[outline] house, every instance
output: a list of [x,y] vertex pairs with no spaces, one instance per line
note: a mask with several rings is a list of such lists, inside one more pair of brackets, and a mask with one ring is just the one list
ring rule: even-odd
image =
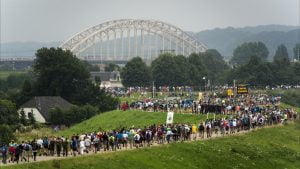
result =
[[112,88],[117,87],[123,87],[122,82],[121,84],[120,72],[118,71],[114,71],[112,72],[90,72],[92,80],[95,80],[95,77],[100,77],[101,83],[100,87]]
[[38,123],[48,123],[50,119],[50,116],[49,111],[54,108],[57,107],[63,109],[67,109],[71,107],[73,105],[61,97],[59,96],[37,96],[32,98],[24,104],[22,105],[18,111],[19,115],[21,112],[22,111],[24,111],[26,117],[28,118],[28,114],[32,113],[34,115],[35,119]]

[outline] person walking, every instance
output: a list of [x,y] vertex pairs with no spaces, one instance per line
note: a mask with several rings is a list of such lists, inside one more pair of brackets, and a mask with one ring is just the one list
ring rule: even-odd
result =
[[173,134],[171,130],[171,128],[167,128],[166,137],[167,142],[169,145],[171,138],[171,137]]
[[2,163],[5,164],[7,163],[7,157],[8,149],[6,145],[4,143],[1,148],[2,159]]
[[85,141],[82,139],[79,143],[79,149],[80,155],[83,155],[85,150]]
[[197,128],[195,124],[193,124],[192,127],[192,139],[195,140],[196,140],[197,134]]
[[35,140],[34,139],[31,145],[32,146],[33,160],[36,161],[36,157],[39,149],[39,146]]
[[204,139],[204,133],[205,127],[203,123],[204,122],[201,122],[198,129],[199,133],[199,137],[202,139]]
[[9,149],[8,149],[10,157],[9,158],[9,164],[10,162],[14,163],[15,158],[14,153],[15,155],[15,145],[12,143],[14,142],[10,143]]
[[68,138],[65,138],[65,139],[62,144],[63,150],[63,156],[66,157],[68,156],[69,147],[69,143]]
[[72,153],[74,157],[76,156],[76,152],[78,152],[78,148],[77,139],[74,137],[73,136],[71,143]]
[[27,162],[29,162],[31,154],[32,148],[30,144],[29,143],[28,141],[27,144],[26,142],[24,147],[25,153],[25,158],[27,158]]
[[50,141],[49,146],[50,156],[54,156],[55,146],[56,143],[55,142],[54,138],[51,138]]
[[14,153],[15,160],[17,163],[18,164],[20,160],[20,155],[22,154],[22,150],[20,146],[21,145],[16,145],[15,152],[14,151],[15,155]]
[[141,138],[139,133],[137,133],[134,135],[135,145],[137,149],[140,145],[140,138]]
[[60,157],[62,148],[62,142],[61,138],[58,138],[56,141],[56,152],[58,157]]
[[109,151],[109,137],[107,133],[105,132],[103,135],[103,143],[104,151]]

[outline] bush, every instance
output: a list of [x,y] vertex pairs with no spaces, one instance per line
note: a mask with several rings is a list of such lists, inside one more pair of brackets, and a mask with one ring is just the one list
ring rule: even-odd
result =
[[13,132],[13,131],[10,126],[6,125],[0,125],[0,145],[3,144],[7,144],[12,140],[15,138]]
[[300,107],[300,90],[290,90],[292,91],[287,91],[283,93],[282,98],[282,102],[286,103],[293,106]]
[[59,108],[55,108],[50,111],[50,123],[56,125],[63,125],[70,126],[70,125],[78,123],[87,119],[99,113],[99,109],[96,107],[89,105],[85,105],[80,107],[78,106],[74,106],[68,109],[64,110]]
[[269,91],[269,94],[274,95],[278,95],[282,97],[281,101],[286,104],[298,107],[300,107],[300,90],[298,89],[294,89],[292,90],[275,90]]

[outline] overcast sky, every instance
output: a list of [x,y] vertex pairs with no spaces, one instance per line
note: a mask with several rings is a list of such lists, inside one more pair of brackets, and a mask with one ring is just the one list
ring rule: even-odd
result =
[[212,29],[218,27],[224,28],[230,26],[239,27],[272,24],[293,25],[299,25],[300,11],[300,0],[1,0],[1,42],[24,41],[40,41],[44,42],[57,41],[62,41],[76,33],[86,28],[109,20],[126,18],[141,19],[152,19],[164,21],[170,23],[187,31],[194,31],[196,32],[207,29]]

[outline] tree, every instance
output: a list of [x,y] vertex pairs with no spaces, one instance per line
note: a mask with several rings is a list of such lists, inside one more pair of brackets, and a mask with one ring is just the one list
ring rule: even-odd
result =
[[52,124],[56,125],[65,124],[68,120],[64,114],[63,115],[63,110],[57,107],[50,109],[49,112],[49,122]]
[[89,72],[95,72],[100,71],[100,69],[97,65],[93,65],[87,62],[88,61],[83,61],[83,62],[85,66]]
[[65,125],[69,126],[73,124],[78,123],[87,119],[99,113],[99,109],[96,107],[89,105],[85,105],[80,107],[78,106],[72,106],[71,108],[67,109],[63,109],[57,108],[51,109],[50,120],[51,123],[57,125]]
[[276,51],[275,55],[273,59],[276,63],[276,61],[283,63],[285,63],[289,64],[289,58],[287,48],[286,49],[285,45],[281,44],[282,45],[279,45]]
[[166,54],[161,54],[159,57],[152,61],[151,66],[152,72],[152,76],[156,86],[174,85],[174,81],[173,81],[175,74],[173,73],[173,69],[172,69],[175,65],[173,58],[173,55],[169,53],[164,53]]
[[207,51],[201,54],[201,56],[207,72],[207,78],[214,81],[214,82],[218,82],[221,80],[219,80],[224,72],[225,71],[229,70],[229,67],[225,61],[224,61],[222,56],[221,55],[217,50],[213,49],[208,49]]
[[118,98],[112,98],[110,94],[106,93],[105,89],[100,89],[98,85],[93,84],[91,80],[89,79],[90,75],[88,71],[84,62],[80,60],[74,55],[69,51],[62,50],[61,48],[42,48],[37,51],[36,55],[36,59],[34,65],[34,71],[36,76],[36,80],[34,84],[35,94],[41,96],[60,96],[74,104],[81,105],[90,104],[97,107],[101,110],[106,111],[114,109],[118,103]]
[[174,64],[174,66],[172,67],[174,75],[173,79],[174,83],[172,86],[181,86],[190,85],[190,81],[188,68],[190,67],[190,63],[189,63],[187,58],[185,56],[181,55],[176,55],[178,56],[173,56]]
[[299,58],[300,60],[300,43],[298,43],[298,45],[297,43],[293,49],[294,53],[294,59],[300,61]]
[[101,84],[101,80],[100,76],[95,76],[95,80],[94,78],[96,85],[100,86],[99,85]]
[[37,79],[35,85],[37,95],[52,96],[61,96],[66,99],[72,101],[76,100],[79,98],[74,98],[74,94],[83,89],[88,80],[90,75],[86,68],[84,63],[77,58],[69,51],[65,51],[60,48],[52,48],[48,49],[46,48],[42,48],[37,51],[36,55],[36,59],[34,65],[34,71],[36,75]]
[[5,92],[12,89],[16,89],[18,90],[22,89],[22,86],[25,80],[28,79],[29,79],[29,75],[27,73],[21,74],[13,74],[9,75],[6,79],[1,79],[0,82],[0,91],[5,91]]
[[248,63],[248,60],[249,62],[251,56],[256,56],[262,59],[263,61],[266,60],[269,54],[269,52],[267,48],[264,43],[260,42],[247,42],[249,43],[244,43],[236,48],[234,51],[233,56],[231,60],[231,63],[238,65],[242,65]]
[[123,85],[127,87],[132,86],[149,86],[151,83],[151,77],[150,70],[140,57],[136,57],[127,62],[121,73],[121,76]]
[[33,113],[31,112],[29,113],[28,114],[28,124],[33,125],[37,124],[36,123],[36,120]]
[[20,93],[19,91],[15,99],[15,101],[17,105],[18,106],[22,105],[24,103],[30,99],[30,98],[34,96],[34,92],[32,88],[32,86],[30,80],[26,79],[23,84],[23,87]]
[[24,124],[22,125],[27,126],[28,123],[26,122],[28,122],[27,119],[26,115],[24,110],[21,110],[20,113],[20,120],[21,124]]
[[300,84],[300,63],[298,62],[294,64],[292,70],[293,68],[293,74],[294,74],[293,78],[294,84]]
[[232,82],[233,79],[237,80],[238,83],[244,83],[249,84],[255,86],[261,86],[272,85],[273,83],[273,73],[271,67],[272,65],[266,62],[262,61],[262,59],[256,56],[251,56],[249,62],[234,69],[230,72],[227,78],[228,82]]
[[119,71],[122,69],[117,65],[112,63],[109,63],[109,64],[105,66],[105,72]]
[[193,53],[188,57],[188,61],[190,65],[189,73],[190,83],[193,86],[200,86],[198,85],[204,84],[204,82],[202,78],[207,75],[207,70],[203,63],[204,61],[199,54]]
[[289,59],[287,49],[284,45],[280,45],[277,49],[274,58],[272,70],[273,70],[274,78],[274,82],[277,84],[291,84],[293,79],[292,70],[291,68]]
[[3,144],[9,144],[11,141],[12,140],[15,138],[13,134],[13,131],[10,126],[4,124],[0,124],[0,145]]
[[16,105],[12,102],[8,100],[0,100],[0,124],[13,125],[17,125],[19,122],[19,115],[16,109]]

